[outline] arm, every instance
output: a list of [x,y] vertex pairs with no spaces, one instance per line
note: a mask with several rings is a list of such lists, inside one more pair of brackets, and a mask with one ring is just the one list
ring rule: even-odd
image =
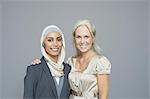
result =
[[34,89],[35,85],[35,83],[34,85],[35,81],[34,78],[35,80],[33,73],[33,71],[30,65],[28,68],[27,66],[27,71],[26,75],[24,79],[24,94],[23,99],[36,99],[34,97],[35,93],[34,95],[34,91],[35,87]]
[[100,99],[108,99],[109,93],[109,85],[110,79],[109,74],[97,74],[98,87],[99,95]]

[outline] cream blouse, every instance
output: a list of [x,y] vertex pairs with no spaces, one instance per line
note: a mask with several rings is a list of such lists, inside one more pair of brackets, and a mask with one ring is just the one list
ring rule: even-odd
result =
[[93,57],[87,67],[83,72],[78,71],[75,67],[75,63],[76,59],[72,57],[68,59],[68,62],[71,66],[71,71],[69,75],[69,81],[71,88],[75,94],[72,94],[70,97],[70,99],[98,99],[98,86],[97,81],[96,74],[110,74],[111,64],[108,59],[104,56],[99,56],[97,55]]

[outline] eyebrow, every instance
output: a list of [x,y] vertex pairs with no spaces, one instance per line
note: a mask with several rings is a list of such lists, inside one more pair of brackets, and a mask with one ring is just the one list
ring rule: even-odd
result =
[[[87,35],[89,36],[91,34],[84,34],[84,36],[88,36]],[[80,34],[76,34],[76,36],[82,36]]]
[[[62,36],[58,36],[57,38],[62,38]],[[48,38],[54,38],[52,37],[45,37]]]

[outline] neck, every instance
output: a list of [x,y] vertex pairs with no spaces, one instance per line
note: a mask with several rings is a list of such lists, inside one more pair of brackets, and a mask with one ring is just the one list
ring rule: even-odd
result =
[[87,59],[88,58],[95,55],[95,52],[93,50],[89,50],[89,51],[82,53],[80,53],[79,57]]

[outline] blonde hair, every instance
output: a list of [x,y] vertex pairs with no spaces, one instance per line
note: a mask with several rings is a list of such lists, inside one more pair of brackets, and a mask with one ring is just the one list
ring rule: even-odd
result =
[[74,25],[73,32],[73,37],[75,37],[75,31],[76,31],[78,27],[82,26],[86,26],[90,32],[93,38],[94,36],[95,38],[96,33],[96,29],[94,25],[95,24],[93,24],[88,20],[81,20],[77,21],[78,22]]
[[[80,20],[76,22],[76,24],[74,26],[72,35],[73,34],[73,41],[74,41],[74,44],[75,44],[75,33],[78,27],[80,27],[80,26],[86,26],[89,31],[94,39],[96,35],[96,28],[95,28],[95,25],[91,23],[89,20]],[[100,55],[101,52],[100,50],[100,47],[97,44],[96,45],[94,41],[92,47],[95,52]],[[76,51],[77,51],[77,56],[80,55],[80,51],[76,48]],[[77,46],[75,45],[75,46]]]

